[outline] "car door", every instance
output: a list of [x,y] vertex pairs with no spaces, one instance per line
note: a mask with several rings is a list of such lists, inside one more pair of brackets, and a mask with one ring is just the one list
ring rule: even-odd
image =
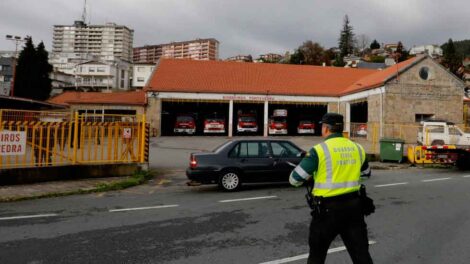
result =
[[235,153],[230,155],[237,157],[234,160],[236,164],[243,172],[243,181],[248,182],[259,182],[266,181],[269,177],[273,170],[273,160],[270,156],[269,145],[267,141],[244,141],[246,142],[241,142],[235,146],[234,151]]
[[293,164],[294,165],[298,165],[303,157],[304,153],[302,150],[291,143],[286,141],[271,141],[270,143],[274,162],[273,166],[275,173],[274,172],[275,181],[288,181],[290,174],[294,168]]

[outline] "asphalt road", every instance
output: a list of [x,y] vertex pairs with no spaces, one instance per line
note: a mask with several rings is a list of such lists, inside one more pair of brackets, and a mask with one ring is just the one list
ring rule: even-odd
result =
[[[149,184],[124,191],[89,195],[75,196],[0,204],[0,263],[235,263],[306,263],[305,255],[308,251],[307,240],[310,216],[303,197],[304,189],[296,189],[283,184],[272,185],[266,184],[246,186],[243,191],[235,193],[220,193],[215,186],[186,187],[177,185],[165,187]],[[467,174],[452,170],[423,169],[412,168],[400,170],[375,171],[373,178],[365,181],[370,195],[376,200],[377,212],[368,218],[370,247],[375,263],[454,263],[468,263],[470,256],[468,249],[470,228],[470,191],[470,178]],[[327,263],[351,263],[339,237],[333,242]]]

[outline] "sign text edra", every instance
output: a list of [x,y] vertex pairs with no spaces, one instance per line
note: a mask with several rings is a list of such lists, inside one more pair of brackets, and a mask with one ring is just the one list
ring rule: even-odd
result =
[[3,131],[1,132],[0,133],[0,156],[20,155],[24,155],[25,154],[26,144],[26,132],[22,131]]

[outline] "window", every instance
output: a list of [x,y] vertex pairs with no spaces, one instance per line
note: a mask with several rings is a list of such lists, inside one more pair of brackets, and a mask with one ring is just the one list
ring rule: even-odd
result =
[[89,69],[89,72],[95,72],[95,68],[93,67],[89,67],[88,71]]
[[103,72],[101,73],[105,72],[105,67],[98,67],[97,70],[97,72]]
[[300,150],[290,144],[286,142],[271,142],[271,145],[274,157],[299,157],[301,152]]
[[266,142],[244,142],[240,143],[231,150],[229,154],[229,157],[233,158],[237,157],[242,158],[256,158],[267,157],[269,156],[269,152],[268,143]]
[[462,134],[459,130],[458,128],[454,127],[449,127],[449,134],[452,135],[458,136],[462,136]]
[[430,71],[428,67],[422,67],[419,72],[419,75],[422,80],[428,80],[430,76]]
[[143,77],[137,77],[137,81],[140,82],[144,82],[145,78]]
[[427,121],[428,120],[432,119],[434,116],[434,114],[415,114],[415,122]]

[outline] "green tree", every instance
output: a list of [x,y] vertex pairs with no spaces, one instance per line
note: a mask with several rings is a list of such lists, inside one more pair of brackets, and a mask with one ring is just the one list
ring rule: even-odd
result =
[[377,40],[374,39],[372,43],[371,42],[370,47],[371,51],[373,49],[379,49],[380,47],[380,45]]
[[350,24],[349,18],[348,15],[345,15],[343,25],[343,27],[340,33],[339,43],[340,55],[342,59],[346,56],[353,54],[354,48],[354,37],[353,28]]
[[459,76],[458,71],[462,64],[462,59],[457,53],[452,39],[450,38],[446,44],[445,45],[443,51],[443,57],[442,64],[453,73]]
[[298,49],[296,49],[294,53],[290,56],[290,60],[289,63],[292,64],[305,64],[305,60],[302,52]]
[[24,48],[20,53],[16,69],[16,74],[14,86],[14,95],[20,97],[38,100],[45,100],[49,98],[51,90],[51,82],[49,74],[52,70],[52,66],[48,62],[48,54],[42,42],[35,48],[31,37],[28,37]]
[[399,41],[397,45],[397,49],[395,53],[396,59],[397,62],[401,62],[406,60],[408,58],[409,54],[409,53],[404,47],[401,41]]
[[323,47],[318,43],[315,42],[315,43],[310,40],[305,42],[297,49],[302,53],[304,60],[304,64],[313,65],[323,65],[321,64],[326,63],[330,60],[326,58],[325,57],[325,51]]

